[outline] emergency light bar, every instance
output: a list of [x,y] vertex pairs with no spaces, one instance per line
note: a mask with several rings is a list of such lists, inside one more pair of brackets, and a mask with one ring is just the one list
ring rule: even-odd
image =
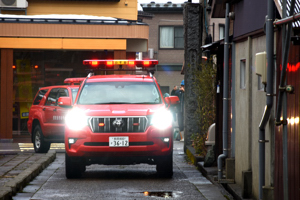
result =
[[126,65],[130,67],[135,67],[135,66],[139,67],[148,68],[153,67],[158,64],[158,61],[156,60],[84,60],[83,63],[85,65],[89,65],[93,67],[97,67],[101,66],[104,67],[112,67],[115,65]]
[[68,78],[64,80],[64,83],[68,83],[72,85],[74,85],[74,83],[80,83],[84,81],[86,79],[84,78]]

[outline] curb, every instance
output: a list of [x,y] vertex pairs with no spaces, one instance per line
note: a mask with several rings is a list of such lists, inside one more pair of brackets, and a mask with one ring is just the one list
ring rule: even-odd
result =
[[196,167],[197,165],[197,163],[203,161],[204,161],[204,157],[202,156],[196,156],[196,153],[195,149],[191,146],[187,146],[186,151],[187,152],[185,152],[191,161]]
[[12,180],[8,182],[3,186],[5,187],[0,188],[0,200],[5,200],[12,199],[12,196],[16,194],[19,191],[23,189],[26,185],[27,184],[45,169],[49,164],[55,160],[56,156],[56,152],[52,150],[51,150],[41,158],[34,164],[30,166],[30,167],[23,171]]
[[204,158],[201,156],[196,156],[195,153],[195,149],[191,146],[186,146],[186,154],[193,164],[197,167],[198,171],[202,173],[202,175],[206,177],[214,185],[219,188],[220,192],[225,198],[230,199],[234,199],[229,197],[232,196],[223,186],[223,185],[213,180],[213,176],[216,175],[217,175],[217,169],[214,167],[204,167]]

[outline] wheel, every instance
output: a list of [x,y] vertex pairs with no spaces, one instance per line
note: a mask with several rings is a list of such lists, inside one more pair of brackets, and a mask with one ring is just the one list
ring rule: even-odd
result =
[[159,158],[157,162],[156,169],[158,174],[163,177],[170,178],[173,176],[173,154],[171,153],[170,155]]
[[36,153],[47,153],[50,148],[50,144],[51,145],[49,142],[45,142],[44,140],[42,131],[40,126],[38,125],[36,126],[35,126],[33,134],[33,139],[34,149]]
[[69,157],[66,152],[65,155],[65,173],[67,178],[70,179],[79,178],[81,177],[83,172],[84,172],[86,168],[85,165],[75,162],[72,162],[70,157]]

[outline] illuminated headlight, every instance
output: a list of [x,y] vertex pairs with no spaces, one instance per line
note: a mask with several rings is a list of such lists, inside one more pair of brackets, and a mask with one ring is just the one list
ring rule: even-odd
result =
[[152,125],[157,128],[161,130],[163,130],[171,126],[172,124],[172,119],[173,117],[170,111],[164,110],[158,110],[153,116],[151,121],[151,125]]
[[72,130],[80,130],[84,128],[88,124],[87,121],[87,117],[84,112],[83,110],[76,108],[71,110],[67,113],[67,114],[65,118],[65,122],[68,128]]

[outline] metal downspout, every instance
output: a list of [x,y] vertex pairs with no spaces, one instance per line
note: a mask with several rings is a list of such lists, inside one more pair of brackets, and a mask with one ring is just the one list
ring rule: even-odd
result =
[[223,142],[223,154],[219,155],[218,158],[218,180],[222,180],[222,165],[223,167],[222,159],[224,159],[228,157],[228,106],[228,97],[229,91],[228,93],[229,65],[229,16],[229,3],[226,3],[226,14],[225,29],[225,33],[224,54],[224,70],[223,91],[223,124],[222,128]]
[[236,81],[235,77],[234,79],[236,71],[235,68],[235,43],[233,43],[232,46],[232,67],[231,65],[232,76],[230,77],[233,77],[231,81],[232,81],[231,99],[232,111],[232,122],[231,143],[231,157],[234,158],[235,156],[235,134],[236,130],[235,126],[236,122],[236,117],[235,110],[236,112],[235,101],[235,85]]
[[267,70],[267,74],[266,103],[264,113],[261,120],[259,127],[259,183],[259,199],[262,199],[262,191],[263,187],[265,184],[265,142],[267,142],[265,139],[265,127],[269,119],[271,112],[271,111],[273,104],[273,96],[274,68],[273,70],[274,62],[273,58],[274,50],[274,30],[273,23],[274,19],[271,19],[274,17],[273,0],[268,0],[268,6],[266,24],[266,36],[267,58],[267,64],[268,62]]
[[[282,29],[282,64],[282,68],[280,80],[279,90],[278,103],[276,117],[276,125],[283,125],[282,145],[283,151],[283,184],[284,200],[288,200],[289,196],[288,191],[288,144],[287,139],[288,141],[287,133],[288,135],[287,124],[287,95],[285,87],[286,87],[286,72],[289,52],[290,46],[291,31],[292,27],[292,21],[289,21],[287,25],[283,24]],[[286,1],[282,1],[282,18],[286,20]],[[292,0],[290,5],[290,11],[289,15],[293,17],[295,5],[295,0]],[[281,109],[283,115],[283,119],[281,122]],[[283,106],[283,111],[282,109]]]

